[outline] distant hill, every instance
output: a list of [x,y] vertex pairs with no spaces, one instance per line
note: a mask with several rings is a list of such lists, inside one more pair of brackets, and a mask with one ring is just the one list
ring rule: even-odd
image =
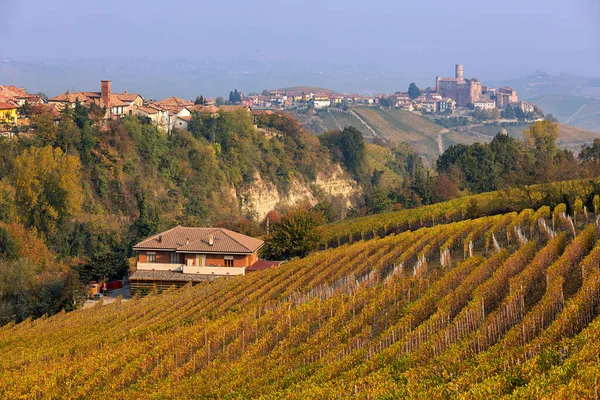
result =
[[557,117],[562,123],[591,131],[600,132],[600,79],[596,78],[565,74],[553,76],[540,71],[536,73],[509,80],[494,82],[490,82],[490,86],[510,86],[516,89],[521,99],[529,101],[541,107],[546,113],[550,113]]
[[532,98],[530,101],[539,106],[547,113],[551,113],[563,123],[576,127],[598,132],[600,132],[600,97],[597,99],[579,96],[550,95]]
[[283,91],[295,91],[309,93],[318,93],[327,95],[338,94],[335,91],[325,88],[310,86],[293,86],[291,87],[287,87],[278,89],[276,90]]

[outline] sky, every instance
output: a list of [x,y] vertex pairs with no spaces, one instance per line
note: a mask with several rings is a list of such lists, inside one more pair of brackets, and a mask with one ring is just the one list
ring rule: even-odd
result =
[[[0,0],[2,15],[0,26],[0,59],[59,66],[80,61],[102,59],[114,81],[120,79],[114,66],[125,60],[135,60],[148,70],[150,62],[203,62],[222,69],[222,74],[211,75],[211,80],[223,79],[223,88],[235,83],[235,64],[243,72],[257,73],[256,84],[292,83],[293,78],[314,81],[347,87],[369,88],[369,78],[375,91],[388,82],[392,85],[415,81],[430,85],[436,75],[452,76],[456,62],[464,64],[465,76],[493,79],[514,78],[540,69],[552,74],[567,73],[589,76],[600,76],[600,0],[506,0],[490,2],[481,0],[429,1],[387,0],[383,1],[345,0],[312,1],[234,0],[209,1],[105,0],[100,1],[78,0]],[[221,86],[215,82],[210,82],[211,91]],[[301,81],[294,84],[309,86],[312,82]],[[238,82],[252,86],[249,78]],[[36,81],[39,86],[44,83],[42,77]],[[264,87],[248,88],[244,90],[259,90]],[[52,84],[49,74],[46,85]],[[131,84],[140,85],[128,77]]]

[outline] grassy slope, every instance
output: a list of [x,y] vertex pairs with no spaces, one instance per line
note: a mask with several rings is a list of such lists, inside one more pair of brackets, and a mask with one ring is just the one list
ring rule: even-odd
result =
[[420,154],[427,158],[428,160],[432,160],[440,154],[437,138],[442,132],[442,140],[443,148],[445,149],[452,144],[459,143],[470,144],[477,141],[477,137],[473,137],[468,135],[460,135],[453,131],[448,131],[437,124],[419,115],[401,110],[387,110],[371,107],[354,107],[354,111],[358,113],[361,117],[379,133],[391,142],[407,142]]

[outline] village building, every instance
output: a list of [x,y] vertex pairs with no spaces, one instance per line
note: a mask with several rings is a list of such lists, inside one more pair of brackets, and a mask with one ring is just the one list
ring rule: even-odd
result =
[[475,109],[490,110],[496,108],[496,103],[494,100],[488,99],[481,99],[473,102],[473,106]]
[[524,101],[520,101],[519,104],[520,109],[525,113],[531,113],[535,112],[535,105],[529,102]]
[[137,270],[130,276],[131,288],[133,292],[156,285],[164,289],[173,285],[181,286],[189,282],[197,282],[211,280],[220,277],[229,277],[267,268],[280,263],[258,259],[258,251],[263,247],[264,241],[222,228],[199,228],[178,226],[164,232],[159,233],[136,244],[132,249],[138,253]]
[[19,108],[16,104],[7,102],[0,102],[0,124],[7,125],[16,125],[18,120],[18,108]]
[[464,79],[463,74],[463,65],[458,63],[455,67],[455,78],[444,78],[437,76],[435,91],[444,97],[448,97],[453,99],[459,107],[465,107],[469,104],[472,104],[479,99],[482,92],[482,85],[475,79]]
[[510,105],[514,105],[514,104],[518,103],[518,96],[516,90],[510,87],[502,87],[497,90],[496,99],[497,107],[501,109],[505,108]]
[[34,105],[39,104],[44,104],[44,100],[37,95],[33,94],[29,94],[24,88],[20,88],[15,86],[6,86],[0,85],[0,102],[12,103],[20,107],[26,104]]
[[49,99],[48,103],[57,109],[62,110],[66,104],[70,104],[71,108],[75,106],[76,101],[85,106],[88,107],[94,104],[102,108],[106,108],[106,117],[121,117],[125,115],[134,115],[135,109],[143,104],[143,98],[138,94],[129,93],[126,91],[122,93],[111,93],[111,81],[104,79],[101,83],[101,88],[100,92],[72,92],[68,91],[62,94]]
[[169,115],[167,110],[155,103],[145,103],[142,105],[136,107],[135,111],[135,115],[143,119],[146,119],[163,131],[168,133],[169,125]]
[[331,106],[331,100],[327,99],[329,98],[323,99],[319,99],[315,98],[314,101],[314,108],[317,109],[323,109]]

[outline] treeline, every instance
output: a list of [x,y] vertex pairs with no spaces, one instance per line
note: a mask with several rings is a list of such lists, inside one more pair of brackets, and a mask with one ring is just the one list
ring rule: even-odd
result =
[[489,144],[476,143],[472,145],[451,145],[439,158],[436,164],[438,176],[437,181],[446,192],[453,193],[464,191],[471,193],[478,193],[496,190],[508,187],[559,181],[580,178],[597,177],[600,158],[600,140],[596,139],[591,146],[585,145],[579,156],[568,150],[560,150],[555,143],[559,133],[558,125],[550,121],[538,121],[525,130],[523,141],[499,133]]

